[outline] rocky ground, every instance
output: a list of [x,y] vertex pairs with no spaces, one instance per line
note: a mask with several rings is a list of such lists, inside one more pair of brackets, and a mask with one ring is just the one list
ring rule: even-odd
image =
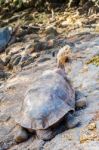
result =
[[[39,150],[41,149],[48,150],[99,150],[99,83],[99,22],[98,15],[85,16],[81,16],[77,13],[74,14],[71,9],[71,13],[65,12],[56,13],[54,19],[50,18],[50,14],[40,14],[31,12],[28,18],[28,11],[26,11],[16,14],[9,18],[3,17],[1,15],[2,21],[2,26],[8,25],[13,27],[20,22],[19,28],[16,34],[12,36],[12,38],[9,43],[0,55],[0,120],[0,150],[7,150],[5,149],[14,150]],[[25,142],[18,144],[15,142],[14,138],[17,131],[17,125],[14,120],[14,115],[21,109],[21,105],[24,98],[24,94],[28,87],[33,81],[37,77],[39,77],[44,70],[51,69],[55,68],[57,66],[56,61],[56,55],[60,48],[67,44],[71,45],[73,57],[69,56],[70,61],[66,64],[65,68],[67,76],[71,80],[74,87],[78,93],[79,98],[83,95],[86,100],[87,104],[85,108],[80,110],[76,110],[76,116],[81,122],[80,126],[70,130],[66,130],[58,135],[50,141],[45,142],[36,138],[32,137]]]

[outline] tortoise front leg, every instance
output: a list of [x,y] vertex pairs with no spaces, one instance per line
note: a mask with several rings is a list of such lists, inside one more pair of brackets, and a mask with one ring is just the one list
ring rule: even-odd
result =
[[66,128],[69,129],[71,129],[77,127],[80,123],[80,121],[73,115],[75,114],[71,114],[70,111],[65,117]]
[[75,94],[75,108],[78,109],[85,108],[87,105],[87,101],[85,95],[80,92],[81,91],[76,91]]

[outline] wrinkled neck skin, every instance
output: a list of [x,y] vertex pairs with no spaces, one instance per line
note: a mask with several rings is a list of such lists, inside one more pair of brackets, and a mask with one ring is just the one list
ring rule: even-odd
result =
[[65,70],[65,67],[61,68],[59,68],[55,69],[55,72],[61,75],[62,76],[64,76],[62,77],[66,80],[65,81],[69,83],[73,91],[74,91],[73,87],[70,81],[67,76],[67,74]]

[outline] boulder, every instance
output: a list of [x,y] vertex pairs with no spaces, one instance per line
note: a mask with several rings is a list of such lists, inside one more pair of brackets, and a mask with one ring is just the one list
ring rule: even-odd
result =
[[8,27],[3,27],[5,28],[0,28],[0,53],[5,51],[5,49],[7,45],[11,38],[11,32],[12,32],[10,28]]

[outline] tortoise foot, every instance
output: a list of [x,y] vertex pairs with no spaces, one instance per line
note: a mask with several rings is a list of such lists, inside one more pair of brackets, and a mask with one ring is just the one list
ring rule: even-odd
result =
[[66,123],[66,127],[67,129],[71,129],[77,127],[80,123],[80,121],[76,118],[75,118],[73,114],[68,114],[66,117],[66,121],[65,119]]
[[87,104],[86,102],[86,98],[82,98],[78,100],[77,100],[75,104],[76,109],[78,109],[85,108]]
[[54,132],[53,132],[49,129],[45,129],[47,130],[38,130],[36,131],[37,135],[38,138],[43,140],[46,141],[50,140],[55,136]]
[[80,92],[78,91],[77,90],[75,95],[76,97],[75,105],[76,109],[86,108],[85,107],[87,106],[87,102],[86,97]]
[[18,127],[18,130],[15,136],[15,140],[18,144],[19,143],[23,142],[27,140],[29,136],[28,132],[24,129],[20,127],[19,129]]

